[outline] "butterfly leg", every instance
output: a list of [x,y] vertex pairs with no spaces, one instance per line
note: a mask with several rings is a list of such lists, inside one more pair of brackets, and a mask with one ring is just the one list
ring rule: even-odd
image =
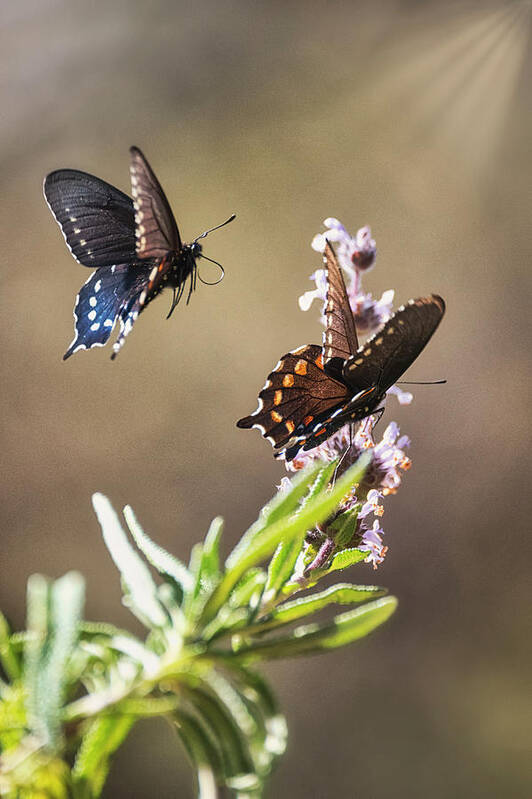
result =
[[378,417],[374,423],[373,422],[372,429],[376,427],[385,411],[385,407],[380,407],[382,408],[378,408],[373,412],[376,416],[378,413]]

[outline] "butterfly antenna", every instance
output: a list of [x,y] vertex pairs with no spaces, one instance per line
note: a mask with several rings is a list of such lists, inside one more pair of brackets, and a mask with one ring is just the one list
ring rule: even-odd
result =
[[445,379],[439,379],[441,380],[427,381],[395,381],[399,384],[408,385],[429,385],[444,384],[448,381]]
[[198,271],[198,278],[203,284],[208,285],[215,285],[221,282],[225,275],[225,271],[222,265],[218,262],[205,256],[202,252],[201,257],[213,263],[219,267],[221,271],[221,275],[216,281],[212,282],[208,282],[202,279]]
[[196,242],[205,237],[210,233],[230,223],[236,218],[236,214],[232,214],[225,222],[210,229],[204,232],[197,237],[194,241]]

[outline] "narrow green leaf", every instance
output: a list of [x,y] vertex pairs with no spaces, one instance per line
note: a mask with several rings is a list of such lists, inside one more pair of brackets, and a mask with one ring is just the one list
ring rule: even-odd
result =
[[[329,517],[352,486],[361,480],[371,458],[366,452],[353,466],[342,475],[330,491],[324,491],[307,504],[298,514],[288,519],[283,518],[266,527],[252,546],[241,550],[238,557],[233,558],[232,565],[226,572],[222,580],[204,609],[203,620],[207,621],[214,617],[238,581],[247,569],[255,566],[274,551],[281,540],[290,541],[304,533]],[[316,472],[311,470],[308,474],[315,476]]]
[[289,516],[298,506],[301,499],[316,476],[323,467],[323,463],[317,462],[301,472],[292,479],[289,491],[279,491],[262,510],[257,520],[244,534],[227,559],[225,565],[229,571],[237,562],[241,561],[247,551],[254,546],[255,541],[262,533],[266,527]]
[[146,565],[130,544],[124,532],[119,519],[110,502],[104,495],[98,493],[93,495],[93,506],[102,529],[104,540],[113,560],[120,572],[128,595],[128,605],[138,618],[148,627],[164,627],[167,623],[168,617],[157,596],[157,588]]
[[13,647],[11,639],[9,625],[4,615],[0,612],[0,662],[9,680],[13,682],[17,680],[21,675],[21,666],[17,655]]
[[273,759],[281,755],[285,751],[288,732],[286,722],[280,711],[274,696],[265,680],[256,672],[246,668],[239,663],[225,661],[222,666],[226,671],[228,678],[234,682],[242,698],[251,704],[261,719],[264,731],[262,743],[262,754],[266,756],[267,762],[265,772],[270,768]]
[[283,604],[277,607],[264,622],[259,622],[245,629],[245,635],[252,634],[255,630],[261,632],[296,620],[315,613],[332,604],[350,604],[363,602],[383,596],[387,593],[386,589],[375,586],[363,586],[341,583],[329,587],[321,592],[300,598]]
[[79,624],[79,630],[81,637],[91,638],[101,636],[105,638],[111,638],[115,636],[127,636],[132,638],[136,638],[133,634],[128,632],[109,623],[103,622],[95,622],[82,620]]
[[220,561],[219,552],[221,536],[223,531],[223,519],[220,517],[215,517],[212,522],[207,533],[203,547],[203,554],[202,571],[204,576],[208,579],[212,579],[218,576],[220,569]]
[[229,599],[229,605],[233,608],[249,605],[255,593],[261,592],[266,580],[266,573],[261,567],[256,567],[248,570],[239,581],[232,592]]
[[315,499],[321,492],[327,488],[333,476],[338,464],[338,457],[329,463],[323,464],[322,462],[321,467],[316,476],[307,493],[303,498],[297,512],[304,508],[306,504]]
[[223,769],[220,752],[198,720],[185,711],[181,710],[175,713],[176,730],[183,743],[192,763],[196,770],[197,788],[197,799],[218,799],[217,782],[222,780]]
[[278,545],[268,567],[268,574],[261,605],[262,607],[275,599],[284,584],[292,575],[305,538],[305,531],[302,531],[298,536],[289,541],[281,541]]
[[172,715],[179,706],[180,700],[178,696],[169,694],[164,696],[131,698],[122,700],[117,707],[121,713],[134,718],[162,716]]
[[84,597],[84,580],[78,573],[72,572],[51,584],[42,575],[33,575],[28,581],[28,630],[35,634],[26,641],[25,654],[25,682],[29,724],[35,735],[47,746],[52,748],[58,745],[61,733],[61,710],[68,678],[67,673],[69,663],[78,635],[78,623],[81,617]]
[[142,642],[130,635],[118,635],[112,637],[108,643],[109,647],[128,656],[132,660],[141,666],[148,677],[156,673],[159,668],[159,659],[156,654],[148,649]]
[[322,625],[312,624],[296,628],[291,635],[257,642],[240,648],[229,656],[243,662],[252,662],[258,660],[274,659],[322,652],[348,644],[367,635],[387,620],[396,609],[397,601],[394,597],[386,597],[367,604],[359,608],[336,616],[332,623]]
[[350,548],[341,551],[335,554],[332,559],[331,564],[325,573],[328,574],[338,570],[342,570],[365,560],[368,556],[368,551],[355,548]]
[[89,721],[85,728],[72,770],[74,785],[89,785],[91,790],[90,796],[96,797],[100,795],[110,767],[110,758],[126,738],[135,720],[133,716],[121,715],[105,715]]
[[253,774],[254,767],[248,750],[246,737],[244,733],[239,727],[231,713],[220,698],[214,695],[207,689],[196,684],[192,687],[183,688],[185,695],[221,747],[224,774],[226,779],[233,776],[249,774]]
[[144,531],[140,525],[131,507],[127,504],[123,511],[126,522],[135,542],[148,561],[160,574],[170,578],[182,588],[183,594],[192,589],[193,579],[185,565],[177,558],[168,552],[161,546],[155,543]]
[[340,515],[330,526],[334,532],[332,536],[334,539],[336,547],[341,550],[347,547],[353,539],[355,535],[359,511],[357,506],[357,508],[346,512]]

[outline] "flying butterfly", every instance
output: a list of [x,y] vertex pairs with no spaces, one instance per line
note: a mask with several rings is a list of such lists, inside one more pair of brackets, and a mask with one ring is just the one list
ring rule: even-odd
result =
[[275,455],[291,461],[301,449],[310,450],[321,444],[345,424],[358,422],[379,410],[387,390],[394,384],[419,355],[435,331],[445,311],[444,299],[436,295],[411,300],[394,314],[375,335],[359,346],[354,317],[349,302],[342,273],[331,245],[327,241],[323,259],[327,280],[327,292],[324,309],[326,323],[322,345],[306,345],[284,355],[269,375],[259,395],[259,406],[255,412],[237,422],[239,428],[257,428],[279,452]]
[[163,190],[143,153],[136,147],[130,147],[130,170],[133,199],[99,178],[78,170],[63,169],[52,172],[44,180],[44,195],[52,213],[60,227],[70,252],[78,263],[95,269],[79,292],[74,308],[75,334],[63,360],[79,350],[105,345],[118,319],[120,330],[110,358],[115,358],[139,315],[164,288],[173,288],[173,299],[168,319],[184,294],[189,279],[187,304],[196,285],[197,273],[197,258],[202,257],[220,267],[222,279],[224,273],[222,266],[202,253],[201,239],[234,219],[234,214],[224,223],[204,232],[189,244],[183,243],[173,214]]

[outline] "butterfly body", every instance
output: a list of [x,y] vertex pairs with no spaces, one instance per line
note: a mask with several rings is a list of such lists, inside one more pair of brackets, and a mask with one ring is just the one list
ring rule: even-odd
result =
[[436,295],[412,300],[389,319],[382,328],[363,345],[359,347],[354,320],[342,275],[331,246],[327,243],[324,260],[327,274],[328,288],[324,311],[326,324],[322,345],[307,345],[284,355],[271,373],[259,395],[259,406],[255,412],[236,423],[241,428],[257,427],[279,452],[276,457],[284,456],[286,460],[292,460],[301,449],[310,450],[322,443],[347,423],[357,422],[378,411],[389,389],[418,356],[438,326],[445,309],[444,301]]
[[181,298],[189,280],[188,301],[196,284],[197,260],[202,254],[201,244],[196,240],[189,244],[182,242],[176,222],[164,192],[146,159],[138,148],[132,146],[130,168],[133,199],[99,178],[77,170],[64,169],[50,173],[44,180],[44,194],[51,211],[60,227],[69,250],[78,263],[95,269],[78,294],[74,310],[75,337],[64,356],[64,360],[79,350],[105,345],[117,321],[120,329],[111,358],[116,357],[138,316],[164,288],[172,288],[174,296],[169,316]]

